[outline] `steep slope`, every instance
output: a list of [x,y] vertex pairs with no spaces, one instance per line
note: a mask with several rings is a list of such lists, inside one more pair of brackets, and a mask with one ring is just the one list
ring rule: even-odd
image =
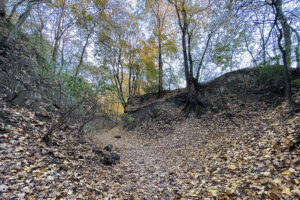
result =
[[[213,113],[217,114],[221,112],[230,120],[235,123],[232,119],[235,114],[230,108],[231,104],[235,106],[242,107],[249,103],[265,104],[272,107],[279,105],[284,99],[284,78],[282,70],[273,72],[271,67],[269,68],[244,69],[228,73],[208,83],[200,84],[200,94],[199,99],[202,103],[202,109],[193,112],[196,116],[200,116],[206,113]],[[158,99],[156,94],[149,94],[130,98],[127,103],[125,109],[125,113],[129,115],[130,120],[124,120],[124,128],[132,130],[133,129],[140,130],[139,134],[147,135],[150,137],[158,137],[156,133],[163,131],[167,134],[172,133],[176,124],[181,122],[189,113],[182,112],[182,106],[185,104],[186,92],[183,88],[179,90],[167,91],[163,97]],[[292,79],[300,80],[300,70],[294,70]],[[293,87],[293,94],[299,93],[300,87]]]
[[96,147],[91,139],[85,135],[78,133],[78,128],[76,124],[60,130],[56,130],[53,134],[52,141],[50,146],[45,144],[43,137],[50,128],[52,123],[39,117],[37,113],[21,107],[12,105],[4,100],[6,95],[1,94],[0,101],[0,172],[1,176],[0,181],[0,199],[85,199],[99,199],[99,194],[108,189],[104,187],[99,187],[102,181],[107,179],[102,177],[109,176],[110,168],[103,165],[103,155],[110,155],[103,150],[103,154],[99,154],[101,146]]
[[[99,195],[105,188],[98,189],[99,184],[106,169],[106,165],[115,163],[110,152],[101,151],[101,146],[96,147],[82,130],[79,134],[80,126],[78,118],[82,112],[72,113],[67,123],[61,116],[69,109],[73,107],[71,100],[76,103],[65,86],[58,81],[56,76],[35,47],[31,45],[26,36],[20,33],[19,40],[13,41],[8,45],[1,43],[7,33],[9,24],[0,20],[0,175],[0,199],[84,199],[92,198],[97,200]],[[51,137],[45,138],[51,129]],[[103,121],[107,122],[105,116],[100,116]],[[61,97],[68,96],[67,100]]]

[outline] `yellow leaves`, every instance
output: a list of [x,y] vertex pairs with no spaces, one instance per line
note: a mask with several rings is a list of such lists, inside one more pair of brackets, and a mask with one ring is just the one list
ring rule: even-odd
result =
[[274,179],[273,182],[273,183],[277,184],[281,184],[281,180],[277,178],[278,179]]
[[235,170],[237,167],[234,165],[232,165],[228,168],[231,170]]
[[237,183],[235,182],[234,182],[230,185],[232,185],[232,187],[236,188],[237,187]]
[[199,191],[193,189],[189,191],[188,195],[191,196],[198,196],[199,192]]
[[44,168],[41,168],[39,171],[43,173],[44,172],[48,169]]
[[268,149],[263,151],[264,157],[268,158],[269,156],[270,158],[270,150]]
[[227,194],[223,193],[222,193],[219,195],[219,199],[224,200],[230,200],[230,199]]
[[284,188],[281,193],[284,194],[289,195],[287,196],[291,196],[293,194],[291,193],[289,188]]
[[217,195],[218,191],[216,190],[210,190],[211,194],[215,196]]
[[22,177],[21,180],[24,181],[27,179],[24,177]]
[[291,175],[291,172],[288,170],[287,170],[283,172],[282,171],[282,175]]
[[276,126],[280,126],[279,122],[274,122],[276,123],[271,123],[271,126],[276,127]]
[[292,190],[291,193],[295,195],[300,196],[300,189],[297,188],[297,189]]
[[295,131],[290,127],[287,128],[289,134],[293,133]]
[[20,146],[16,148],[15,151],[18,152],[25,150],[23,148],[23,147]]
[[28,166],[23,169],[27,172],[29,172],[31,169],[31,167]]
[[71,163],[66,160],[65,159],[63,163],[66,165],[70,164],[68,163]]
[[270,172],[263,172],[262,174],[266,177],[270,176]]

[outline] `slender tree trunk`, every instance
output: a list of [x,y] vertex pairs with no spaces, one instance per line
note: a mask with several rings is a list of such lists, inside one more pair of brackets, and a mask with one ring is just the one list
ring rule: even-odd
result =
[[[55,65],[56,64],[58,51],[59,45],[60,40],[62,36],[62,22],[64,14],[64,6],[60,9],[62,9],[58,19],[57,26],[57,28],[55,32],[54,42],[54,46],[53,46],[51,62]],[[55,70],[56,72],[56,68],[55,66]]]
[[191,51],[191,45],[192,35],[190,34],[188,34],[188,51],[189,67],[190,68],[189,71],[190,71],[189,76],[191,79],[193,76],[193,63]]
[[159,36],[158,42],[159,40],[159,80],[158,93],[158,97],[161,97],[162,96],[163,88],[163,69],[162,54],[162,48],[161,33]]
[[10,32],[6,41],[8,44],[11,41],[19,29],[23,24],[27,18],[30,14],[32,7],[37,4],[43,2],[43,0],[32,0],[28,1],[26,8],[24,12],[24,13],[21,14],[16,24],[11,32]]
[[263,44],[264,42],[263,46],[263,50],[262,48],[263,54],[263,65],[266,66],[266,52],[264,40],[263,38]]
[[90,34],[88,34],[88,35],[85,42],[84,46],[82,50],[79,63],[76,68],[75,75],[75,77],[77,77],[79,73],[81,65],[82,65],[83,61],[84,54],[88,45],[90,36]]
[[19,1],[15,4],[14,5],[12,10],[8,17],[8,21],[12,21],[11,20],[17,9],[24,1],[25,3],[25,0],[21,0]]
[[297,39],[297,45],[295,49],[295,50],[296,59],[297,67],[295,68],[300,69],[300,50],[299,52],[300,44],[300,37],[297,31],[298,30],[296,30],[292,28],[292,30],[295,34]]
[[59,76],[62,72],[64,65],[64,59],[65,61],[64,56],[64,51],[65,45],[65,41],[63,38],[62,44],[61,59],[61,65],[59,71],[58,69],[58,74]]
[[273,34],[272,33],[273,43],[273,48],[274,56],[276,60],[276,65],[280,65],[280,59],[278,54],[277,56],[276,40],[277,36],[275,30]]
[[29,1],[28,3],[24,12],[24,13],[21,14],[15,26],[11,32],[10,31],[9,35],[7,39],[7,42],[10,42],[12,40],[16,33],[23,24],[29,15],[32,8],[32,5]]
[[285,14],[283,13],[282,6],[282,0],[273,0],[276,7],[278,18],[278,19],[282,26],[283,31],[284,43],[284,48],[286,56],[286,63],[288,68],[292,67],[291,66],[291,55],[292,49],[291,34],[291,30],[287,21]]
[[[294,101],[292,97],[291,86],[291,80],[289,72],[289,68],[291,67],[291,30],[286,18],[286,17],[283,12],[282,7],[282,0],[273,0],[273,6],[275,7],[276,13],[276,17],[275,21],[277,28],[279,32],[278,45],[281,52],[285,70],[286,88],[285,90],[288,101],[294,112],[300,110],[300,106]],[[279,27],[277,21],[281,22],[282,29]],[[281,43],[283,37],[284,39],[284,48]]]
[[130,85],[132,85],[131,81],[132,77],[132,66],[130,66],[129,71],[129,79],[128,83],[129,97],[133,96],[132,95],[132,86]]
[[189,71],[188,56],[187,51],[186,36],[186,32],[184,29],[182,32],[182,46],[183,50],[184,64],[185,74],[186,82],[186,86],[189,87],[189,79],[190,79],[189,75]]
[[52,64],[56,64],[57,56],[58,52],[59,40],[58,38],[55,38],[54,46],[52,52],[52,56],[51,60]]
[[212,37],[212,34],[210,34],[209,33],[207,42],[205,48],[205,49],[203,53],[200,61],[198,66],[196,78],[197,82],[200,76],[200,71],[202,67],[205,55],[206,55],[207,50],[209,46],[210,41]]
[[0,18],[5,18],[6,14],[6,6],[7,0],[0,0]]

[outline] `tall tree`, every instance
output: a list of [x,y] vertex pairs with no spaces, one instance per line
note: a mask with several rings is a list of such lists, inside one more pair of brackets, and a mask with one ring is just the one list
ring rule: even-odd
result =
[[177,16],[177,20],[181,34],[182,51],[183,55],[184,63],[184,69],[187,89],[186,102],[185,110],[188,112],[195,110],[201,109],[202,104],[198,98],[199,92],[199,85],[198,81],[194,78],[194,68],[192,54],[192,41],[194,37],[194,32],[197,26],[196,19],[197,14],[205,12],[211,6],[211,2],[204,2],[202,1],[198,2],[186,0],[168,0],[174,7]]
[[6,6],[7,0],[0,0],[0,18],[5,18],[6,14]]
[[150,10],[150,11],[153,15],[155,19],[155,29],[154,34],[157,38],[158,44],[158,63],[159,71],[158,92],[158,96],[161,97],[163,90],[163,57],[162,59],[163,53],[163,40],[166,33],[167,24],[169,19],[168,18],[171,12],[171,5],[167,2],[163,0],[147,0],[146,3],[146,8]]
[[[59,0],[61,1],[57,1],[53,4],[54,10],[53,8],[54,20],[52,25],[53,27],[53,33],[54,37],[53,46],[52,50],[51,63],[56,66],[56,64],[58,56],[60,43],[63,36],[75,23],[75,21],[72,15],[71,14],[72,5],[70,1],[68,0]],[[56,72],[56,67],[55,70]]]
[[[25,10],[19,17],[18,21],[17,22],[14,26],[12,30],[10,32],[6,41],[8,43],[12,40],[16,33],[23,24],[27,18],[30,14],[31,11],[33,7],[34,6],[38,4],[43,2],[45,0],[29,0],[27,3]],[[5,6],[5,2],[4,5]],[[5,9],[5,7],[3,8]]]
[[[293,99],[291,89],[291,81],[289,71],[290,66],[291,68],[291,62],[292,46],[291,35],[292,29],[288,22],[287,18],[282,8],[282,0],[272,0],[272,5],[274,10],[275,16],[275,24],[277,29],[279,33],[278,38],[278,45],[280,50],[282,54],[282,58],[284,66],[285,71],[286,87],[285,92],[286,90],[286,96],[290,105],[294,111],[296,111],[300,110],[300,104],[295,102]],[[284,45],[282,45],[282,40],[284,37]],[[281,26],[280,28],[279,24],[280,22]]]

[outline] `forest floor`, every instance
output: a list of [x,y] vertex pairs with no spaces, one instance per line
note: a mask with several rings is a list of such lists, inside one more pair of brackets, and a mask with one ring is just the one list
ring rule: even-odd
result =
[[[161,137],[144,137],[134,131],[125,131],[115,128],[100,135],[96,135],[94,139],[95,143],[104,144],[111,143],[116,147],[115,151],[121,153],[121,163],[112,168],[113,172],[118,178],[110,180],[111,184],[107,195],[119,199],[296,199],[300,198],[299,181],[300,169],[299,150],[292,147],[294,138],[299,137],[300,127],[300,113],[287,118],[287,107],[285,103],[275,109],[269,106],[262,104],[253,103],[242,106],[231,106],[231,113],[235,113],[231,120],[225,117],[226,113],[212,114],[206,114],[199,118],[187,118],[177,123],[173,133],[165,136],[163,131],[160,132]],[[116,135],[121,135],[121,139],[115,139]]]
[[[299,199],[300,194],[299,187],[300,173],[299,147],[294,146],[294,141],[299,140],[300,124],[300,113],[289,116],[288,107],[285,102],[275,108],[262,103],[236,104],[229,105],[230,113],[233,113],[230,121],[226,111],[215,114],[207,113],[198,118],[191,117],[187,118],[183,117],[172,124],[172,133],[165,129],[155,131],[158,122],[142,134],[143,128],[132,131],[126,131],[117,127],[100,134],[96,133],[85,136],[77,135],[75,127],[70,127],[65,130],[56,131],[52,137],[53,143],[49,146],[42,141],[42,137],[52,124],[39,118],[35,114],[23,108],[11,106],[1,101],[0,108],[0,199],[273,199]],[[100,162],[101,158],[92,151],[95,147],[101,148],[110,143],[114,145],[113,152],[121,154],[121,159],[115,166],[105,166]],[[173,114],[183,115],[178,108]],[[155,137],[151,137],[151,131],[155,132]],[[119,139],[114,137],[121,135]]]

